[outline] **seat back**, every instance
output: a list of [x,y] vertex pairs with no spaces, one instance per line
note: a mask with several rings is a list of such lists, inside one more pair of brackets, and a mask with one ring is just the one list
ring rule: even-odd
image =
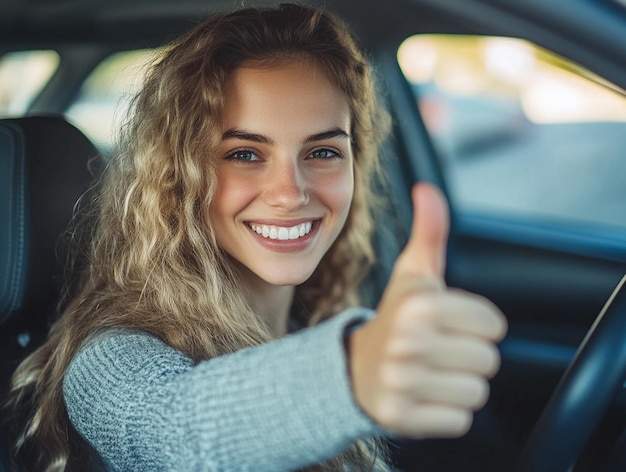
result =
[[39,116],[0,120],[0,391],[3,400],[10,376],[17,364],[45,338],[51,318],[55,315],[57,303],[64,283],[63,278],[66,255],[66,242],[62,236],[71,220],[77,200],[92,185],[95,175],[102,167],[98,151],[81,132],[59,116]]

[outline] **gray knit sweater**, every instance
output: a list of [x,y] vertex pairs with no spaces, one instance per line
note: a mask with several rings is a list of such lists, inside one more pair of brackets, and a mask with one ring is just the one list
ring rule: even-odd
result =
[[321,324],[258,347],[248,348],[194,365],[186,356],[146,333],[123,330],[111,330],[98,335],[83,347],[72,361],[64,378],[63,391],[68,414],[74,427],[98,452],[112,471],[286,471],[321,462],[335,456],[356,439],[382,432],[355,405],[349,383],[343,337],[347,328],[372,316],[368,309],[351,309]]

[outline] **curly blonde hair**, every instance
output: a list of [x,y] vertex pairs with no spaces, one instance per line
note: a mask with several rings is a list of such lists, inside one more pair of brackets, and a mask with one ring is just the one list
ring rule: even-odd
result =
[[[358,285],[374,259],[370,238],[372,231],[372,202],[376,201],[371,185],[379,165],[379,148],[387,130],[388,117],[377,103],[371,69],[344,23],[324,10],[285,4],[276,8],[241,10],[209,19],[170,45],[153,65],[133,105],[131,118],[123,128],[119,150],[107,167],[95,198],[96,220],[87,251],[87,268],[62,314],[52,327],[48,340],[19,366],[13,378],[11,403],[14,410],[28,410],[28,418],[17,441],[17,450],[31,451],[38,470],[57,471],[77,469],[86,449],[69,422],[62,398],[62,381],[68,364],[88,337],[103,329],[124,327],[148,331],[197,362],[269,341],[272,336],[263,322],[256,316],[239,288],[241,283],[230,259],[221,251],[206,217],[216,186],[214,155],[220,139],[224,84],[230,74],[247,61],[266,62],[312,59],[345,95],[351,110],[351,131],[355,172],[355,192],[346,225],[310,279],[296,289],[296,296],[305,307],[308,324],[314,324],[358,302]],[[334,460],[309,470],[340,470],[347,464],[362,469],[376,460],[372,445],[359,442]]]

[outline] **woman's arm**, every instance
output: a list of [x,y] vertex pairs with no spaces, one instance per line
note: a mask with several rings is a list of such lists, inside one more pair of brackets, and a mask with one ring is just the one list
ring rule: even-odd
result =
[[265,471],[292,470],[334,457],[357,438],[381,432],[355,405],[351,391],[343,340],[346,327],[371,317],[371,311],[354,308],[320,325],[270,343],[206,361],[194,366],[190,359],[146,333],[119,330],[102,334],[82,349],[70,365],[64,380],[64,397],[71,422],[115,470],[157,470]]

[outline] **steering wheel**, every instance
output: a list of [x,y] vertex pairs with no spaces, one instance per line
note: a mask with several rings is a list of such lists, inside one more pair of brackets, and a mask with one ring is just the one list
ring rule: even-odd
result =
[[567,472],[572,470],[578,458],[593,432],[624,382],[626,366],[626,276],[624,276],[606,303],[590,329],[544,410],[530,437],[518,467],[519,472]]

